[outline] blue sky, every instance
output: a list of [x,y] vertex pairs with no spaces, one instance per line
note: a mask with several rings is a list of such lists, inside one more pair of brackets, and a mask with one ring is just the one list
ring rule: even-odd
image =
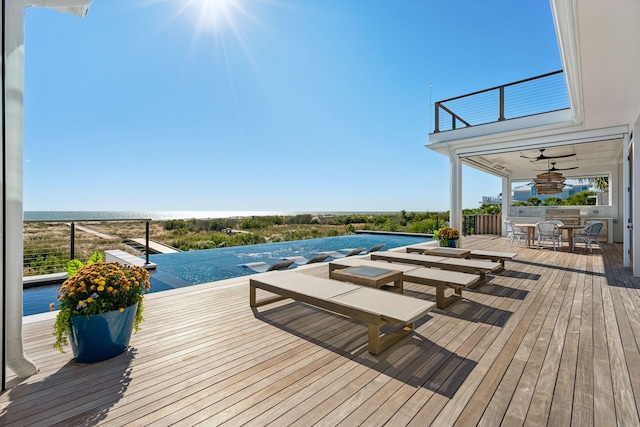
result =
[[[448,210],[449,159],[424,148],[433,125],[431,102],[561,69],[561,64],[548,1],[473,0],[438,2],[427,0],[95,0],[86,19],[45,9],[28,8],[25,14],[25,65],[24,210],[96,210],[415,211]],[[466,167],[463,171],[463,208],[477,207],[482,196],[501,193],[501,180]]]

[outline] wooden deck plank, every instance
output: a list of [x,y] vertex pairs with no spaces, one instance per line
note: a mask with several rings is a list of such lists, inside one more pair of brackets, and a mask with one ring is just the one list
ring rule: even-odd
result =
[[626,275],[617,268],[613,268],[609,270],[608,279],[610,284],[615,282],[616,286],[610,286],[612,300],[616,310],[616,317],[620,332],[620,336],[627,360],[627,369],[629,374],[629,378],[635,399],[636,408],[640,408],[640,363],[639,365],[640,353],[638,343],[638,339],[640,336],[640,314],[638,311],[638,299],[633,297],[639,295],[637,291],[637,279],[632,276]]
[[562,270],[558,270],[555,275],[550,278],[550,282],[556,282],[558,286],[552,286],[543,305],[544,309],[538,312],[538,316],[542,322],[542,326],[537,333],[534,345],[527,359],[526,364],[514,391],[503,418],[503,425],[512,426],[523,425],[525,421],[542,367],[545,355],[548,349],[554,327],[568,288],[568,282],[558,279],[561,272],[564,277]]
[[510,312],[514,312],[523,303],[517,297],[525,286],[525,282],[518,283],[517,278],[502,280],[501,276],[496,276],[491,282],[485,285],[486,289],[491,289],[492,283],[494,287],[498,282],[507,289],[507,284],[512,291],[501,294],[502,298],[490,300],[484,303],[490,306],[498,304],[494,313],[488,313],[490,317],[483,323],[483,327],[489,325],[495,325],[489,329],[478,330],[474,337],[466,342],[465,346],[471,345],[471,350],[463,347],[456,351],[457,357],[465,357],[467,363],[459,363],[449,377],[443,380],[435,379],[434,384],[443,384],[440,388],[443,392],[436,390],[430,390],[422,392],[414,397],[423,402],[421,408],[415,413],[409,413],[403,406],[394,417],[393,422],[399,422],[410,421],[416,423],[431,423],[449,401],[451,390],[458,387],[454,382],[467,377],[470,372],[465,372],[482,357],[488,347],[492,345],[500,332],[505,320],[502,316]]
[[607,343],[607,331],[605,327],[605,308],[603,298],[603,288],[607,286],[607,281],[606,277],[594,277],[593,306],[593,334],[594,346],[593,346],[594,358],[594,426],[603,425],[607,425],[616,419],[616,411],[614,398],[613,383],[611,373],[609,351]]
[[611,290],[609,286],[602,286],[602,292],[604,313],[605,327],[607,335],[607,341],[609,352],[609,359],[614,395],[614,399],[616,411],[616,419],[619,425],[636,425],[640,424],[631,385],[629,378],[629,374],[626,363],[620,330],[616,316],[616,311],[611,294]]
[[[423,383],[422,387],[416,391],[409,385],[403,385],[394,396],[397,401],[405,400],[407,402],[394,411],[389,419],[389,425],[403,425],[407,423],[429,402],[431,414],[435,417],[449,399],[450,390],[458,388],[459,384],[453,384],[456,379],[461,383],[468,373],[463,370],[476,363],[468,355],[478,344],[481,339],[485,339],[487,334],[496,336],[500,329],[489,325],[500,325],[502,322],[501,315],[514,309],[519,304],[518,300],[507,298],[520,291],[515,284],[515,278],[501,283],[514,286],[511,292],[505,294],[506,298],[500,298],[483,294],[477,300],[489,308],[497,305],[497,310],[489,309],[480,320],[482,324],[473,329],[473,333],[467,336],[457,348],[447,345],[446,349],[452,353],[446,363],[448,369],[434,371],[434,377]],[[369,417],[377,422],[387,418],[375,413]],[[440,402],[432,404],[430,400],[438,397],[442,395]],[[491,281],[485,286],[492,287]],[[409,384],[416,383],[414,378]]]
[[[504,374],[515,354],[531,323],[539,311],[541,306],[545,300],[545,294],[539,293],[529,308],[523,313],[523,317],[518,323],[514,325],[512,333],[508,336],[504,335],[504,343],[500,352],[494,357],[486,374],[472,398],[461,413],[455,424],[462,425],[475,424],[479,422],[482,415],[499,384]],[[558,257],[554,255],[548,262],[552,265],[556,263]],[[548,290],[548,285],[542,287]]]
[[[532,286],[529,294],[518,311],[510,319],[510,323],[506,325],[500,335],[491,345],[490,349],[477,355],[474,360],[478,360],[478,364],[467,379],[465,385],[444,408],[435,420],[436,424],[450,425],[456,422],[467,407],[478,413],[477,409],[472,409],[473,405],[470,401],[478,396],[479,388],[485,380],[495,361],[519,324],[528,323],[530,318],[539,308],[545,296],[540,292],[546,292],[548,287],[540,286]],[[540,260],[544,256],[542,252],[528,251],[532,257],[530,263],[534,265],[540,264]],[[420,416],[413,419],[411,424],[420,425]],[[487,396],[483,396],[478,398],[486,400]]]
[[[605,243],[602,251],[590,253],[510,248],[519,254],[504,271],[444,310],[435,310],[417,326],[414,333],[377,357],[366,352],[367,337],[361,323],[290,300],[280,301],[267,309],[253,310],[248,306],[248,279],[243,278],[149,295],[142,332],[132,337],[132,351],[107,361],[85,365],[71,362],[71,354],[60,354],[51,348],[51,319],[24,324],[24,350],[40,367],[39,373],[23,381],[8,373],[10,389],[0,394],[0,425],[53,425],[255,425],[431,425],[582,425],[640,425],[640,281],[622,266],[622,245]],[[464,240],[465,249],[504,250],[504,238],[476,236]],[[428,287],[405,283],[405,294],[434,302],[436,293]],[[298,270],[307,274],[328,278],[327,264]]]
[[[575,425],[594,425],[593,411],[594,363],[593,340],[593,292],[594,274],[585,274],[584,278],[582,307],[580,323],[577,362],[575,380],[573,408],[571,422]],[[595,271],[602,271],[598,266]]]
[[568,324],[576,288],[574,281],[566,280],[567,274],[561,285],[561,289],[566,287],[566,293],[559,312],[553,329],[551,333],[549,344],[536,385],[524,425],[538,426],[542,425],[546,425],[552,401],[553,391],[556,385],[558,372],[563,350]]
[[[294,341],[288,346],[281,349],[285,352],[278,352],[278,348],[274,348],[273,354],[268,350],[263,354],[254,355],[252,349],[248,348],[244,357],[236,357],[233,363],[240,361],[244,362],[239,369],[231,370],[229,365],[224,366],[224,372],[209,371],[197,377],[191,377],[187,383],[188,387],[189,399],[181,399],[175,403],[168,402],[166,398],[155,402],[155,406],[147,403],[144,410],[153,406],[153,412],[155,416],[162,415],[165,421],[173,420],[178,421],[186,417],[191,416],[193,412],[197,413],[209,404],[218,403],[227,396],[245,388],[245,384],[257,375],[268,377],[281,369],[281,363],[285,361],[292,363],[299,362],[300,358],[304,359],[319,349],[310,342],[299,343]],[[326,332],[327,337],[333,337],[337,340],[353,336],[355,325],[345,322],[343,324]],[[123,410],[124,416],[117,420],[121,422],[133,422],[131,411]],[[183,383],[179,382],[176,386],[175,392],[180,393],[186,390]],[[207,399],[199,399],[195,404],[191,401],[203,395],[207,395]],[[315,330],[319,327],[311,321],[309,328]],[[139,398],[135,404],[144,404]],[[303,333],[307,330],[303,327],[299,330]],[[323,317],[321,312],[316,319]],[[228,372],[234,375],[228,377]]]
[[[479,423],[481,426],[494,424],[499,420],[503,420],[516,391],[526,366],[529,361],[535,345],[538,340],[545,320],[556,298],[557,290],[552,288],[545,296],[545,302],[540,306],[540,310],[536,314],[528,330],[504,375],[502,380],[485,411]],[[554,275],[551,280],[557,280]],[[529,401],[527,398],[527,407]]]
[[[408,381],[409,374],[416,371],[439,352],[439,347],[434,342],[446,342],[454,337],[466,327],[459,322],[457,322],[446,316],[439,316],[440,318],[435,327],[421,333],[427,340],[414,346],[412,356],[414,360],[412,363],[393,364],[365,386],[357,390],[322,418],[322,422],[332,426],[341,424],[352,425],[361,423],[370,415],[370,411],[360,411],[369,405],[384,405],[387,399],[388,394],[399,387],[403,381]],[[399,381],[390,381],[396,374]],[[366,402],[366,406],[362,404]]]
[[581,316],[584,292],[584,273],[580,272],[571,273],[572,283],[575,287],[575,291],[573,301],[570,308],[569,321],[567,327],[560,364],[558,372],[549,415],[547,422],[550,425],[570,425],[574,399],[574,388],[576,375]]

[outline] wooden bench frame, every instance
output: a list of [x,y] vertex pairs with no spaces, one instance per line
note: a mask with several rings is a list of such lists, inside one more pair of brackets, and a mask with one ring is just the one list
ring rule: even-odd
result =
[[[368,266],[398,271],[403,273],[403,281],[429,286],[435,287],[436,291],[436,306],[440,309],[444,309],[461,298],[463,288],[468,287],[472,288],[481,280],[479,275],[460,272],[451,272],[452,274],[469,276],[469,282],[465,285],[454,282],[441,277],[429,277],[429,272],[436,276],[442,270],[432,269],[411,265],[395,264],[383,261],[377,261],[352,258],[332,261],[329,264],[330,275],[336,270],[357,266]],[[453,289],[454,293],[448,297],[444,295],[446,289]]]
[[[505,262],[507,259],[511,260],[518,254],[516,253],[492,251],[478,250],[470,250],[467,259],[487,259],[493,262],[499,262],[502,267],[494,271],[501,271],[505,269]],[[432,251],[437,247],[423,245],[407,246],[405,251],[408,253],[418,253],[422,254],[433,255]],[[438,254],[434,256],[449,256],[444,254]]]
[[480,259],[488,259],[494,262],[498,262],[501,264],[501,268],[495,271],[500,271],[505,269],[505,263],[507,259],[511,260],[518,254],[514,253],[500,252],[494,251],[472,250],[470,254],[471,258]]
[[[250,279],[250,307],[258,307],[289,298],[298,301],[368,323],[368,351],[376,356],[412,332],[415,326],[415,321],[427,314],[435,305],[434,303],[370,288],[345,283],[329,279],[325,279],[294,272],[279,272],[260,275]],[[380,292],[385,294],[385,298],[396,298],[412,300],[413,305],[417,300],[422,303],[420,309],[415,314],[409,313],[410,319],[401,320],[360,308],[350,306],[340,302],[339,298],[347,294],[353,295],[358,292],[363,293],[363,305],[366,301],[366,296],[374,292]],[[285,289],[273,283],[283,273],[296,280],[312,282],[320,286],[330,287],[334,283],[340,284],[340,287],[349,286],[351,290],[344,294],[329,298],[320,298],[290,289]],[[279,296],[264,299],[258,302],[256,292],[258,288],[272,293]],[[381,327],[387,324],[397,328],[392,332],[381,336]]]
[[385,252],[375,253],[371,254],[371,259],[399,263],[412,264],[427,267],[431,267],[467,273],[476,273],[480,275],[481,281],[470,287],[474,288],[483,283],[486,279],[486,273],[498,270],[502,264],[488,261],[475,261],[462,259],[442,257],[438,257],[427,255],[385,251]]

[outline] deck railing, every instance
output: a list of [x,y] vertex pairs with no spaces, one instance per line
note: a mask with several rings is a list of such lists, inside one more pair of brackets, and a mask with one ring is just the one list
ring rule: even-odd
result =
[[477,215],[463,215],[463,235],[484,234],[501,235],[502,231],[502,214],[479,214]]
[[444,100],[435,103],[435,133],[467,127],[550,112],[570,108],[563,70],[553,72],[491,88]]
[[[149,225],[150,219],[138,219],[112,220],[69,220],[36,221],[26,220],[23,224],[23,277],[56,273],[66,272],[66,265],[69,260],[76,258],[84,263],[95,250],[104,253],[105,250],[119,249],[137,256],[146,255],[146,263],[149,263]],[[116,221],[122,227],[126,221],[126,237],[114,231]],[[129,238],[140,238],[145,235],[145,245],[137,245]]]

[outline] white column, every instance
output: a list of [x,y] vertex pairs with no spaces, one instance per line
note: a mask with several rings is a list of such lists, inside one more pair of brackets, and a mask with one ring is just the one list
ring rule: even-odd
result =
[[[640,277],[640,245],[634,244],[640,241],[640,156],[639,147],[636,147],[634,142],[632,164],[633,170],[631,173],[633,181],[630,184],[632,193],[630,202],[632,211],[631,223],[633,226],[631,233],[626,228],[625,233],[628,241],[630,233],[632,236],[627,247],[631,250],[631,255],[630,262],[632,262],[633,274],[636,277]],[[629,136],[625,135],[625,146]],[[628,252],[625,251],[625,258],[628,257]],[[627,205],[627,212],[630,206]],[[635,127],[637,131],[638,126]]]
[[457,154],[451,152],[449,153],[450,161],[450,223],[452,227],[462,230],[462,164]]
[[[621,218],[622,214],[620,209],[622,205],[620,201],[620,188],[622,187],[621,174],[624,167],[620,163],[613,165],[613,166],[608,179],[609,184],[608,201],[609,206],[611,206],[611,212],[609,216],[613,218]],[[608,224],[607,239],[607,243],[613,243],[615,238],[613,229],[619,227],[619,221],[617,221],[615,225],[613,220],[607,220]],[[623,257],[623,263],[624,261],[624,255]]]
[[23,100],[24,78],[24,5],[21,1],[6,1],[5,41],[5,118],[5,183],[4,187],[5,233],[4,276],[6,291],[6,364],[18,377],[26,377],[37,373],[37,366],[24,354],[22,341],[23,293],[22,277],[23,255]]
[[24,107],[23,103],[24,81],[24,9],[32,5],[44,7],[50,7],[59,11],[85,16],[92,0],[4,0],[5,12],[4,33],[5,43],[3,55],[5,67],[4,91],[5,103],[4,120],[5,128],[3,176],[4,225],[5,230],[4,239],[6,252],[2,255],[3,279],[6,296],[6,312],[2,313],[6,323],[5,349],[6,365],[19,377],[27,377],[37,372],[37,366],[24,354],[22,337],[23,297],[22,271],[23,267],[23,127]]
[[[506,220],[512,203],[511,186],[511,179],[503,177],[502,180],[502,224]],[[506,235],[506,230],[503,225],[502,230],[502,236],[505,237]]]
[[[4,203],[5,195],[4,187],[5,175],[5,160],[3,154],[5,150],[5,143],[4,136],[5,122],[3,106],[4,102],[0,102],[0,142],[1,146],[0,155],[0,192],[2,192],[2,196],[0,204],[0,236],[5,242],[4,228],[5,230],[5,207]],[[0,245],[0,278],[1,282],[0,301],[0,317],[1,321],[0,338],[4,344],[5,340],[6,318],[4,309],[5,305],[4,295],[6,294],[7,283],[4,276],[6,262],[5,258],[4,245]],[[2,354],[2,370],[0,374],[2,378],[0,386],[0,391],[5,389],[6,377],[6,352]],[[4,0],[0,5],[2,16],[5,16],[6,4]],[[0,29],[4,37],[5,31],[4,21],[0,20]],[[2,67],[4,70],[5,62],[5,52],[2,48]],[[4,88],[4,71],[0,75],[3,90]]]

